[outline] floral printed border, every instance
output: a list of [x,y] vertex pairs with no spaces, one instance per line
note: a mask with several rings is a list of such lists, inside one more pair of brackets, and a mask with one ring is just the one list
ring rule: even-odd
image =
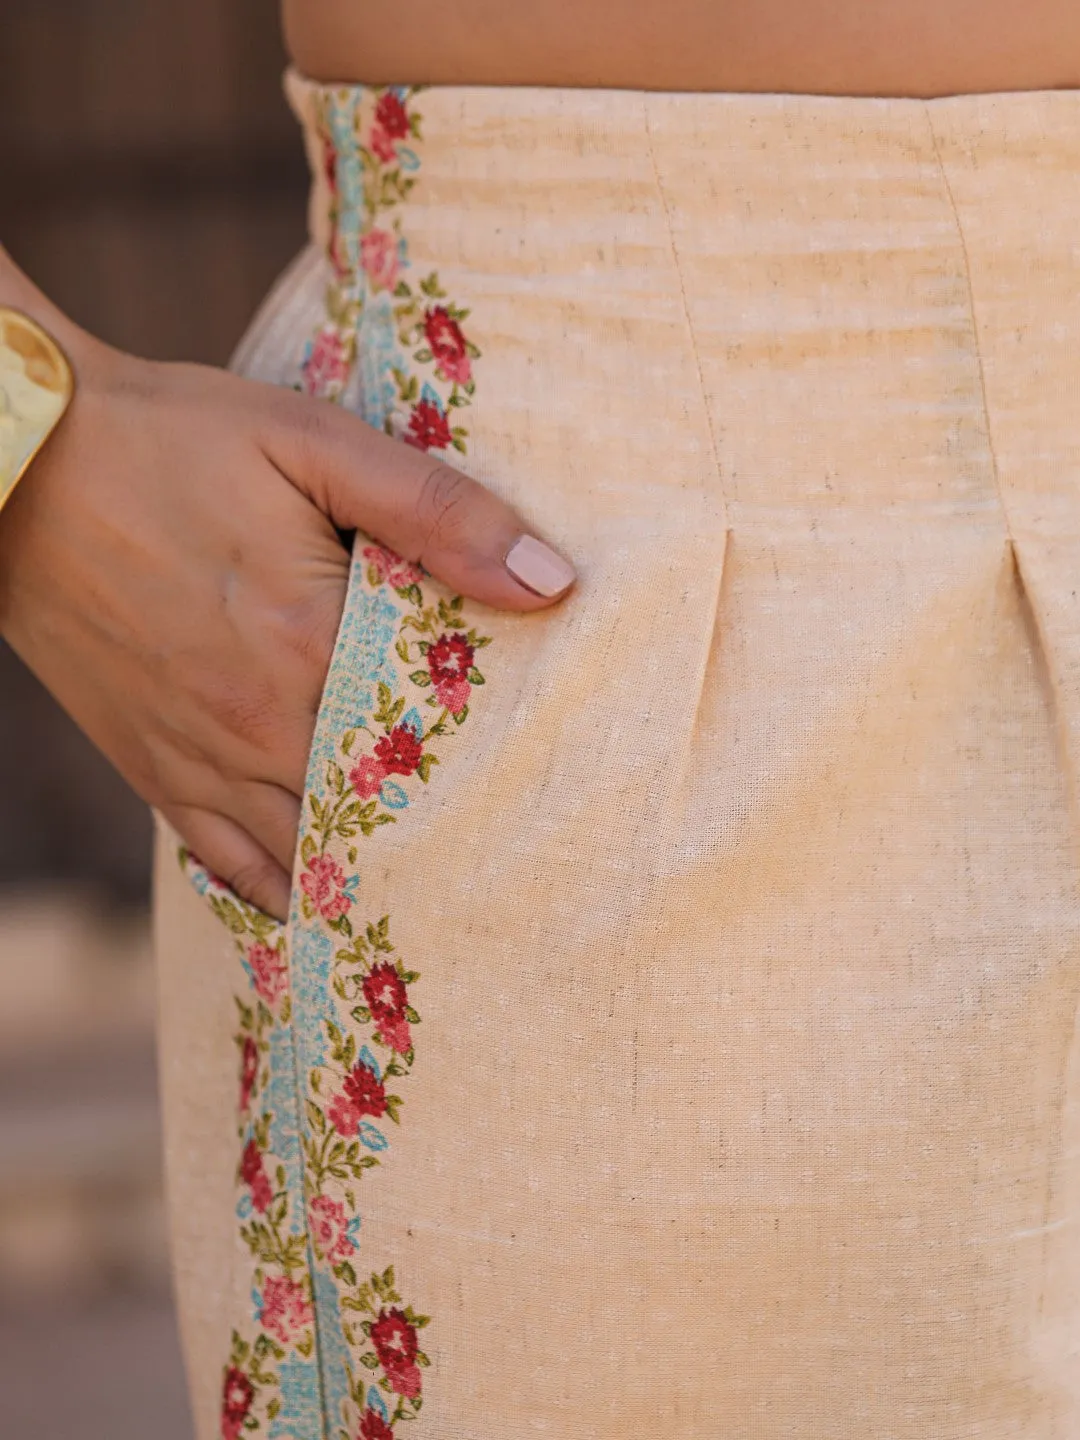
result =
[[412,279],[408,245],[400,213],[416,183],[420,162],[414,144],[421,140],[422,120],[412,104],[417,89],[393,87],[378,91],[316,91],[314,116],[330,198],[330,234],[326,252],[333,272],[326,299],[326,317],[307,346],[301,368],[301,386],[308,394],[337,401],[354,398],[368,422],[422,451],[466,450],[467,428],[453,422],[453,413],[469,405],[475,390],[473,363],[481,353],[462,328],[470,312],[448,298],[436,271]]
[[[251,1261],[251,1315],[234,1329],[222,1384],[221,1440],[259,1433],[280,1440],[352,1440],[394,1440],[397,1425],[420,1415],[424,1370],[430,1363],[417,1338],[429,1321],[402,1298],[392,1267],[358,1276],[362,1221],[357,1195],[369,1172],[384,1163],[406,1103],[421,1018],[413,997],[420,975],[395,952],[389,917],[358,919],[359,845],[406,810],[439,762],[441,749],[468,718],[474,690],[485,683],[477,654],[491,642],[465,620],[461,598],[425,599],[423,570],[358,536],[341,639],[324,695],[310,762],[292,913],[288,928],[243,902],[186,850],[179,853],[183,870],[233,936],[247,981],[237,1004],[237,1234]],[[461,330],[468,313],[448,300],[435,272],[413,281],[401,210],[418,178],[421,119],[413,106],[416,90],[395,88],[315,90],[313,101],[331,202],[330,282],[324,317],[301,359],[298,389],[358,409],[369,422],[422,450],[465,449],[467,431],[450,417],[472,402],[477,348]],[[371,703],[361,702],[354,667],[366,655]]]

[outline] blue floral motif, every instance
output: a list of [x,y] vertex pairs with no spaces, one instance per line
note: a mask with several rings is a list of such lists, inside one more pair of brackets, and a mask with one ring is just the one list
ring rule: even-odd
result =
[[399,810],[407,808],[409,801],[409,797],[401,785],[394,781],[387,780],[383,782],[379,792],[379,797],[384,805],[393,810]]
[[413,705],[402,717],[400,723],[407,728],[411,729],[418,740],[423,739],[424,729],[423,719],[417,707]]
[[373,295],[365,293],[365,301],[358,333],[358,357],[360,369],[360,411],[362,418],[375,428],[384,430],[393,413],[396,394],[392,371],[403,367],[404,359],[398,341],[390,296],[383,291]]
[[319,1370],[316,1362],[293,1351],[277,1366],[280,1383],[279,1399],[280,1409],[269,1425],[268,1440],[307,1440],[307,1436],[320,1437],[323,1433],[322,1429],[312,1430],[313,1419],[322,1415],[322,1399]]
[[372,1151],[381,1151],[388,1148],[389,1142],[378,1128],[366,1121],[361,1121],[359,1127],[359,1136],[362,1144]]
[[351,569],[348,602],[339,627],[334,656],[320,706],[320,719],[309,756],[307,791],[322,797],[327,762],[334,758],[341,734],[362,727],[375,701],[375,685],[394,678],[390,656],[402,613],[389,592],[369,592],[362,582],[365,563],[358,547]]

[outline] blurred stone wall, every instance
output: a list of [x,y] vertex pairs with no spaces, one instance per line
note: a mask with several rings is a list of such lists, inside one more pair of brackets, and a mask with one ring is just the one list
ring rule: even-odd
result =
[[[0,646],[0,1434],[20,1440],[135,1440],[152,1415],[155,1440],[186,1440],[189,1432],[168,1295],[153,1038],[154,997],[147,924],[150,831],[146,812],[9,651]],[[32,277],[78,321],[117,345],[148,356],[223,363],[271,280],[302,242],[306,179],[300,142],[279,90],[283,59],[273,6],[265,0],[188,0],[181,6],[145,0],[35,0],[5,5],[2,22],[0,239]]]

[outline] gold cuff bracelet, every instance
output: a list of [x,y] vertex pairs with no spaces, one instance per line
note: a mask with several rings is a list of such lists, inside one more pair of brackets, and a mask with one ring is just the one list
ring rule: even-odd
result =
[[21,312],[0,305],[0,510],[67,408],[75,390],[71,367],[61,348],[41,326]]

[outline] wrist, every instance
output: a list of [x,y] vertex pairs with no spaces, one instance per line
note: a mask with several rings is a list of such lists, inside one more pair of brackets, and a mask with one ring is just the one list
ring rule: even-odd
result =
[[0,244],[0,305],[20,311],[34,321],[54,339],[67,357],[75,378],[76,395],[85,388],[92,390],[106,388],[112,375],[127,361],[132,359],[90,334],[75,323],[36,287]]
[[[134,384],[140,363],[94,338],[65,317],[0,250],[0,306],[11,312],[0,320],[0,340],[8,353],[0,361],[7,366],[7,432],[0,442],[0,533],[0,636],[21,649],[17,636],[40,617],[43,600],[39,585],[48,567],[49,541],[57,526],[75,523],[81,501],[90,502],[103,468],[95,461],[109,444],[113,396]],[[74,396],[53,413],[49,404],[48,381],[27,384],[44,359],[43,337],[25,324],[26,318],[60,348],[60,375],[69,368],[74,377]]]

